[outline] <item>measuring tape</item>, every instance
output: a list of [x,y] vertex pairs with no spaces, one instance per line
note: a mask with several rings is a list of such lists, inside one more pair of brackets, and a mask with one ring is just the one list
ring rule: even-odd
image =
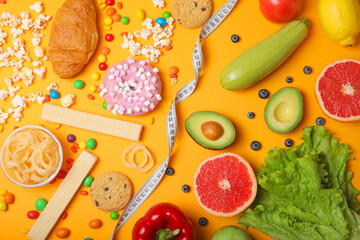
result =
[[112,240],[120,229],[156,188],[162,179],[168,166],[169,158],[174,145],[177,133],[177,123],[176,108],[175,106],[190,96],[195,90],[203,64],[203,56],[200,43],[208,37],[224,20],[229,14],[235,6],[238,0],[230,0],[205,23],[200,32],[192,57],[192,61],[195,74],[195,78],[184,86],[178,91],[167,116],[166,127],[168,142],[169,154],[166,158],[130,201],[127,205],[120,217],[111,236],[110,240]]

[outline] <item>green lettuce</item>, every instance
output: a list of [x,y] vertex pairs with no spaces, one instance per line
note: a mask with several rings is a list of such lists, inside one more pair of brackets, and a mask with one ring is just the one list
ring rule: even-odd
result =
[[246,227],[253,227],[278,240],[360,240],[360,217],[358,213],[360,205],[356,198],[360,191],[356,190],[351,183],[352,173],[347,168],[347,162],[353,158],[349,155],[351,151],[346,144],[341,143],[321,126],[304,127],[303,143],[290,149],[274,148],[269,151],[264,164],[257,173],[257,178],[259,187],[257,196],[253,204],[254,209],[247,209],[239,219],[239,223]]

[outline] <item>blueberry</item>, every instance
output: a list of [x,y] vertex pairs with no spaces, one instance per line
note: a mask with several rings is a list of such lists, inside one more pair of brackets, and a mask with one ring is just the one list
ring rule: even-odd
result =
[[305,66],[303,70],[305,74],[310,74],[312,72],[312,68],[308,66]]
[[321,117],[318,117],[316,120],[316,124],[321,126],[325,123],[325,119]]
[[261,148],[261,144],[257,141],[253,141],[252,143],[251,141],[251,149],[255,151],[259,150]]
[[201,217],[198,222],[200,226],[206,226],[208,223],[208,219],[204,218],[206,217]]
[[70,143],[72,143],[76,141],[76,137],[72,134],[69,134],[67,137],[67,141]]
[[269,94],[269,92],[267,90],[263,89],[261,89],[258,94],[260,98],[264,99],[268,98]]
[[166,170],[166,174],[170,176],[172,176],[174,173],[174,169],[170,167],[169,166]]
[[285,146],[288,147],[292,147],[294,143],[292,139],[286,139],[285,142]]
[[255,116],[256,115],[252,112],[248,112],[247,115],[247,116],[249,119],[253,119]]
[[235,34],[231,36],[231,40],[234,44],[235,43],[239,42],[240,38],[238,35]]
[[288,83],[292,83],[293,82],[293,78],[291,76],[287,76],[289,77],[286,77],[286,82]]
[[182,190],[184,193],[188,193],[190,190],[190,186],[188,185],[184,185],[182,186]]

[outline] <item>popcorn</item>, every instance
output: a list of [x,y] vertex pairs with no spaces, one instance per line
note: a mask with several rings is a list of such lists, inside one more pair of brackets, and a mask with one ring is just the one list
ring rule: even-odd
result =
[[160,9],[165,7],[165,4],[164,0],[153,0],[154,7],[156,8],[160,8]]
[[45,71],[46,73],[46,68],[42,67],[38,68],[37,68],[33,70],[33,71],[39,79],[43,79],[44,77]]
[[67,108],[74,104],[75,100],[75,96],[72,94],[68,94],[64,95],[61,99],[61,102],[63,106]]
[[0,107],[0,122],[1,124],[6,123],[6,121],[9,117],[10,116],[9,113],[3,112],[3,111]]
[[53,90],[57,90],[58,88],[58,87],[57,83],[52,83],[47,87],[46,91],[49,92]]
[[36,3],[30,6],[30,9],[38,13],[41,13],[43,10],[42,2],[36,2]]
[[14,117],[16,121],[20,121],[23,115],[22,114],[23,109],[24,111],[24,107],[20,106],[16,108],[15,109],[11,108],[8,109],[8,114],[12,115],[13,119]]
[[16,108],[20,106],[22,106],[24,109],[26,106],[26,104],[24,100],[26,98],[20,95],[15,95],[15,96],[12,101],[11,103],[14,108]]
[[44,102],[46,98],[43,95],[42,97],[42,93],[38,92],[35,94],[30,94],[30,97],[29,98],[25,98],[26,101],[29,102],[37,102],[39,104],[45,103]]
[[39,59],[44,56],[44,49],[40,46],[36,46],[34,49],[35,54],[38,59]]
[[9,92],[4,89],[1,89],[0,92],[0,101],[3,101],[7,99],[9,95]]
[[24,34],[24,31],[21,29],[16,28],[12,28],[10,32],[13,34],[13,38],[15,39],[19,36]]
[[1,45],[6,43],[5,38],[9,35],[5,32],[3,32],[3,31],[0,27],[0,47]]
[[30,13],[27,11],[23,11],[22,13],[21,11],[20,17],[23,19],[29,19],[30,17]]

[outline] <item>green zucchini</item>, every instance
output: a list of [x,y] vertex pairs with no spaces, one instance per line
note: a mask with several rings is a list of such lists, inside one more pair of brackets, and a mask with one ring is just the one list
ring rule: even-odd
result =
[[256,83],[264,78],[283,63],[303,41],[306,38],[310,24],[306,18],[290,22],[278,31],[242,54],[230,63],[223,71],[220,77],[221,84],[225,89],[232,90],[242,90]]

